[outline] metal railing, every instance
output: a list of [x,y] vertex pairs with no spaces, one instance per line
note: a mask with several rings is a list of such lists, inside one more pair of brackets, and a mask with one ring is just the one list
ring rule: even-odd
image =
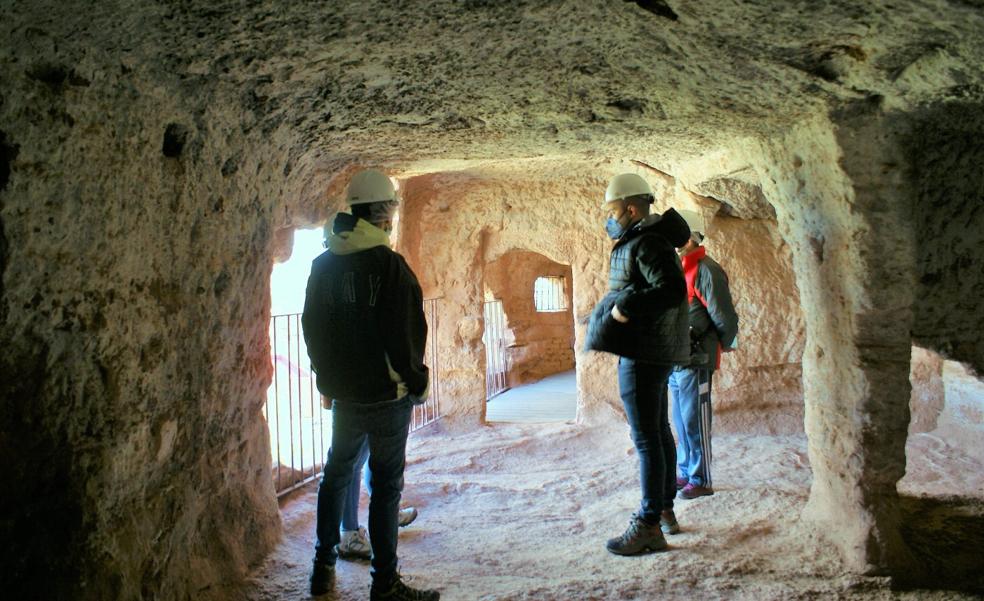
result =
[[415,406],[411,417],[410,432],[414,431],[435,422],[441,417],[440,396],[440,369],[436,342],[439,325],[437,306],[438,298],[424,300],[424,311],[428,326],[428,334],[425,352],[425,359],[430,370],[429,394],[425,403]]
[[272,383],[268,391],[264,412],[270,432],[275,488],[278,494],[284,494],[316,477],[322,467],[331,438],[331,413],[322,411],[314,376],[301,330],[300,313],[271,316],[270,326],[271,352],[274,370]]
[[483,311],[485,326],[483,337],[486,353],[486,397],[487,401],[508,389],[507,379],[508,369],[508,361],[504,336],[505,332],[505,317],[501,300],[484,302]]
[[[271,315],[270,328],[271,354],[274,370],[263,413],[269,427],[275,491],[281,496],[320,476],[331,441],[332,411],[323,410],[301,329],[300,313]],[[430,369],[430,393],[426,402],[413,408],[410,427],[411,432],[435,422],[441,417],[440,394],[440,376],[436,339],[438,326],[437,299],[425,299],[424,310],[428,323],[428,339],[425,357]]]

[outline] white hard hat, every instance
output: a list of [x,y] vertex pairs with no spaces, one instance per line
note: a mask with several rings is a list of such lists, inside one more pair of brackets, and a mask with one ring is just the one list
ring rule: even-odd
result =
[[702,238],[705,233],[705,223],[703,217],[700,213],[689,210],[679,210],[678,213],[686,222],[692,232],[700,233]]
[[654,196],[651,188],[644,178],[634,173],[625,173],[616,176],[611,180],[606,190],[605,197],[605,205],[611,202],[634,196],[643,195]]
[[350,206],[377,202],[398,201],[394,185],[388,176],[377,170],[370,169],[355,174],[350,181],[346,194],[346,200]]

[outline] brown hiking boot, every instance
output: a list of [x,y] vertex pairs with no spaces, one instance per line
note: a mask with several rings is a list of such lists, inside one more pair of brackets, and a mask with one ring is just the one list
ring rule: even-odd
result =
[[335,568],[334,564],[323,563],[316,560],[313,563],[313,568],[310,580],[310,592],[312,596],[319,596],[327,593],[333,587],[335,575]]
[[679,496],[684,499],[691,500],[703,496],[713,495],[714,493],[712,488],[690,483],[688,483],[684,488],[679,491]]
[[633,555],[664,550],[668,547],[659,523],[651,524],[634,514],[626,531],[620,536],[607,541],[606,547],[609,552],[620,555]]

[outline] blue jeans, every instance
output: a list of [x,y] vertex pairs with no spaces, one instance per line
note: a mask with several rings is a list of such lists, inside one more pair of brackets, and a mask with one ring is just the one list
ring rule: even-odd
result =
[[[669,387],[672,397],[674,426],[678,435],[677,458],[680,477],[684,478],[694,485],[711,486],[710,469],[710,434],[711,418],[710,403],[711,371],[704,369],[683,368],[674,370],[669,379]],[[706,382],[703,410],[700,395],[700,381]]]
[[[361,481],[366,463],[369,455],[368,439],[366,438],[355,460],[351,481],[346,495],[341,524],[343,531],[353,531],[359,528],[358,512],[361,489]],[[366,489],[371,492],[369,485],[369,472],[365,471]]]
[[673,509],[673,500],[676,493],[675,482],[675,449],[668,419],[667,382],[672,367],[655,365],[620,357],[618,367],[619,388],[631,434],[639,459],[642,498],[638,516],[648,522],[658,525],[662,509]]
[[351,486],[354,466],[362,446],[368,440],[371,481],[368,528],[370,541],[373,551],[370,571],[374,581],[388,583],[395,577],[397,569],[397,546],[398,512],[403,485],[406,445],[412,408],[409,395],[399,400],[364,406],[335,402],[334,408],[332,441],[318,494],[315,562],[333,564],[338,560],[335,546],[340,542],[339,527],[344,507],[346,494]]

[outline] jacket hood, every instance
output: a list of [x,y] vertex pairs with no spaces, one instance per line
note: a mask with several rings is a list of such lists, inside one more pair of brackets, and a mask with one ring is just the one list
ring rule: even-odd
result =
[[685,219],[674,209],[670,208],[661,215],[653,214],[646,217],[631,228],[630,232],[641,233],[655,233],[664,237],[676,248],[684,246],[690,237],[691,231]]
[[362,219],[357,218],[347,213],[338,213],[333,222],[332,229],[326,238],[328,250],[337,255],[343,255],[355,253],[379,246],[390,247],[389,235],[383,230]]
[[683,216],[678,213],[675,209],[670,208],[662,214],[660,222],[661,232],[675,248],[679,248],[685,245],[690,238],[691,234],[691,230]]

